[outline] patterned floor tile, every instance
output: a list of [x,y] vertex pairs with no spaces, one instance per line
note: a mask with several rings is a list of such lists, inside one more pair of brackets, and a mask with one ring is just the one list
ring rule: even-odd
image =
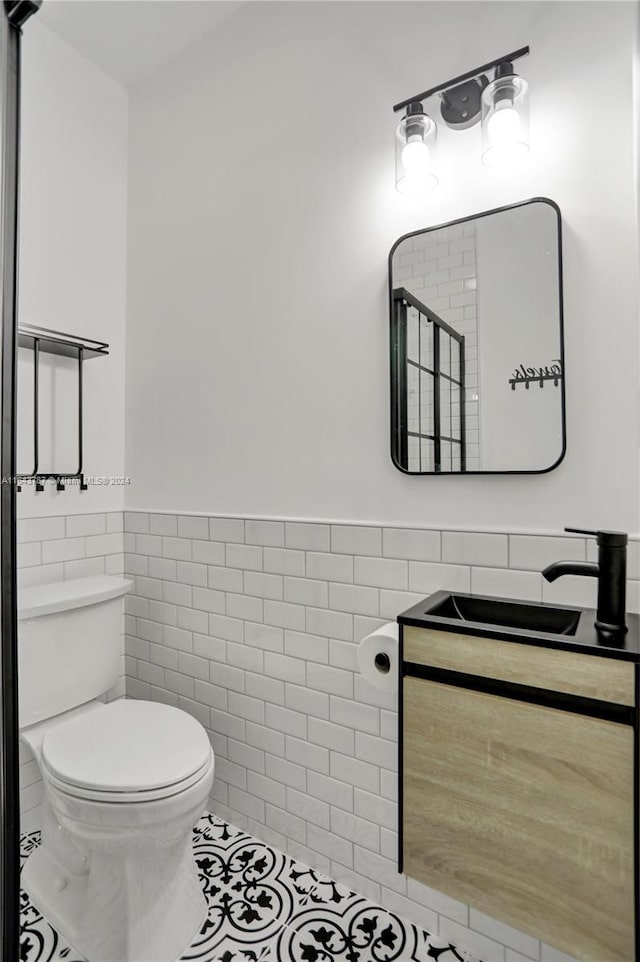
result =
[[[403,927],[405,938],[397,940],[403,954],[399,955],[395,954],[393,945],[388,946],[390,951],[389,960],[395,959],[412,960],[418,962],[479,962],[466,953],[458,951],[451,943],[445,941],[390,913],[382,907],[365,899],[347,887],[320,873],[316,873],[317,885],[310,895],[310,901],[323,913],[323,904],[329,908],[338,908],[343,915],[348,915],[347,909],[351,906],[358,905],[362,908],[366,907],[370,916],[385,917],[385,926],[380,922],[380,930],[391,924],[389,941],[393,943],[397,925]],[[361,962],[378,962],[378,959],[387,959],[387,955],[373,939],[368,952],[361,948]],[[288,924],[292,929],[296,927],[299,916],[295,916]],[[331,962],[328,955],[326,962]],[[358,946],[353,949],[357,953]]]
[[204,887],[205,895],[211,904],[215,895],[222,889],[228,889],[237,896],[241,895],[254,911],[274,917],[279,923],[286,923],[298,908],[310,903],[310,894],[318,885],[318,875],[310,868],[256,840],[242,833],[238,833],[233,838],[224,838],[224,848],[218,842],[202,837],[194,843],[194,854],[197,868]]
[[185,954],[184,959],[197,959],[208,953],[240,950],[250,953],[249,959],[266,960],[285,923],[310,902],[309,895],[317,884],[317,876],[308,868],[241,832],[232,837],[224,837],[224,848],[203,835],[194,844],[194,856],[209,908],[207,920],[197,939]]
[[480,962],[465,951],[457,949],[453,944],[439,937],[419,929],[411,925],[415,929],[416,937],[416,951],[415,956],[418,962],[462,962]]
[[276,954],[277,949],[275,943],[268,945],[257,951],[250,950],[239,952],[226,952],[217,962],[278,962],[280,957]]
[[311,894],[311,901],[315,904],[327,903],[344,908],[349,902],[364,898],[348,887],[335,881],[322,873],[315,873],[316,885]]
[[250,840],[251,837],[236,827],[225,822],[212,813],[205,812],[198,822],[193,831],[193,836],[194,848],[201,842],[214,841],[220,848],[225,848],[241,836]]
[[207,918],[199,934],[182,958],[186,960],[218,959],[227,952],[249,949],[257,953],[270,945],[279,934],[282,924],[268,911],[260,892],[234,891],[231,887],[212,884],[206,878],[206,895],[209,905]]
[[325,902],[299,912],[282,935],[278,945],[279,957],[297,962],[401,962],[423,962],[416,957],[415,933],[412,928],[404,924],[396,917],[361,897],[343,899],[341,904],[331,905]]
[[[193,832],[193,855],[208,906],[207,918],[197,937],[181,958],[185,962],[476,962],[447,943],[439,940],[307,866],[266,845],[211,814],[205,812]],[[83,962],[32,905],[25,892],[21,892],[21,962]],[[21,840],[22,861],[40,844],[40,832],[26,833]]]

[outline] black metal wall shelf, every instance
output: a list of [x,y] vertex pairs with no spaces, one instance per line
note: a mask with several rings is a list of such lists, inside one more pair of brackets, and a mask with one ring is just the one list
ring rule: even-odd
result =
[[77,358],[82,347],[84,360],[107,355],[109,344],[93,340],[30,325],[25,325],[18,328],[18,347],[34,348],[37,340],[41,352],[68,357]]
[[[109,352],[107,343],[31,325],[25,325],[18,328],[18,346],[33,351],[34,359],[33,403],[34,407],[33,439],[34,451],[34,468],[31,473],[17,475],[17,491],[23,490],[19,482],[35,482],[35,492],[44,492],[44,481],[55,480],[57,491],[65,491],[65,482],[78,481],[81,492],[88,489],[83,472],[83,369],[84,361],[96,357],[107,356]],[[70,472],[39,471],[39,361],[41,353],[76,359],[78,364],[78,465],[77,470]]]

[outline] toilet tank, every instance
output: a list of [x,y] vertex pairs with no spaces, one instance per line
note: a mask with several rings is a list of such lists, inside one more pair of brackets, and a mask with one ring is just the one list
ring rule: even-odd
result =
[[70,580],[23,589],[18,591],[19,721],[21,728],[52,717],[86,702],[108,691],[116,682],[121,672],[121,657],[123,650],[123,596],[133,587],[130,581],[115,575]]

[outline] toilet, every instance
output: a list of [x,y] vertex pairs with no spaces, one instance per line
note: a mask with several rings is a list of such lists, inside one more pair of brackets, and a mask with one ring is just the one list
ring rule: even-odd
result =
[[121,699],[107,703],[101,700],[121,675],[122,604],[132,583],[120,577],[104,576],[71,580],[22,590],[18,600],[19,712],[21,736],[37,760],[44,783],[41,844],[29,857],[22,872],[22,885],[37,908],[71,946],[91,962],[175,962],[196,936],[206,918],[206,903],[195,871],[190,834],[205,808],[214,778],[214,757],[206,731],[196,719],[175,707],[149,701]]

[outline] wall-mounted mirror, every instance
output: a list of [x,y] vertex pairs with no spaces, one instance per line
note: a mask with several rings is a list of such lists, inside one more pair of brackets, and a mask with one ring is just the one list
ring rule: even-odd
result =
[[395,467],[410,474],[479,473],[542,473],[557,466],[565,453],[565,424],[560,211],[555,202],[539,198],[402,236],[394,245],[389,258],[391,330],[391,452]]

